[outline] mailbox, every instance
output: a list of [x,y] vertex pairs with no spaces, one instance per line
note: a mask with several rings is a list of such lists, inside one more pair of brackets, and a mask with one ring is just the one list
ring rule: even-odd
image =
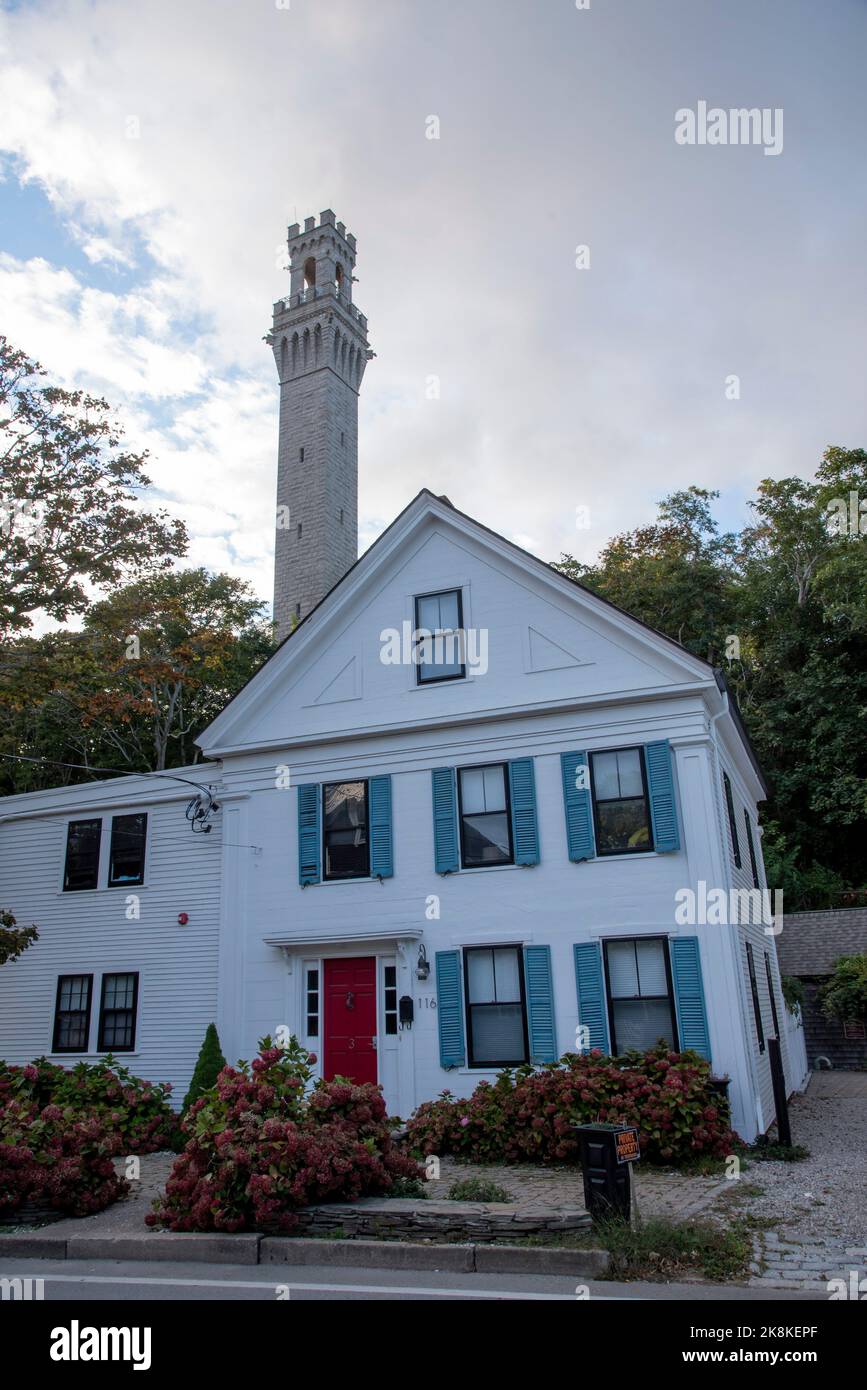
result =
[[628,1221],[630,1217],[630,1180],[629,1165],[640,1158],[638,1130],[633,1127],[617,1124],[598,1123],[573,1126],[580,1141],[585,1203],[588,1212],[593,1220],[617,1215]]
[[399,1021],[401,1025],[411,1027],[414,1019],[414,1002],[412,996],[407,995],[400,997],[399,1004]]

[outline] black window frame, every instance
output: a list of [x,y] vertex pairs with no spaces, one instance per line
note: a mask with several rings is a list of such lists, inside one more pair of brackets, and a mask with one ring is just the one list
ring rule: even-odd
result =
[[[75,973],[58,975],[52,1036],[52,1054],[62,1055],[69,1054],[83,1054],[89,1051],[93,989],[93,973]],[[84,1015],[84,1046],[62,1046],[59,1041],[60,1025],[60,1004],[62,989],[65,981],[83,980],[87,982],[87,1004],[85,1010],[64,1010],[65,1014],[75,1013]]]
[[[463,593],[460,587],[452,589],[439,589],[414,596],[414,632],[429,629],[422,629],[419,618],[419,603],[425,599],[453,594],[457,595],[458,627],[454,631],[464,632]],[[458,680],[466,680],[466,661],[461,664],[460,672],[437,676],[423,677],[422,672],[425,664],[419,660],[416,664],[416,684],[420,686],[428,686]]]
[[776,1003],[773,981],[770,954],[766,949],[764,955],[768,990],[775,1036],[779,1041],[780,1033],[779,1018]]
[[[101,851],[103,820],[101,816],[87,816],[68,821],[65,853],[62,892],[95,891],[99,886],[99,876],[101,860]],[[97,826],[96,839],[96,848],[93,872],[93,882],[70,885],[68,881],[70,866],[70,846],[74,826],[93,825]]]
[[[589,762],[596,857],[606,857],[642,854],[654,852],[655,848],[653,824],[647,775],[644,745],[628,745],[620,747],[599,749],[588,753]],[[601,849],[601,836],[598,811],[594,765],[594,760],[597,755],[631,752],[638,751],[642,781],[643,795],[647,816],[648,838],[647,844],[630,849]],[[603,805],[611,802],[638,801],[639,797],[600,798]]]
[[[503,867],[515,864],[515,853],[511,809],[510,781],[507,761],[483,764],[474,764],[456,768],[456,775],[461,866],[462,870],[470,871]],[[493,812],[480,814],[500,815],[505,814],[509,839],[509,858],[500,860],[495,863],[469,864],[466,861],[462,788],[462,772],[486,770],[495,767],[502,769],[505,795],[505,812]]]
[[746,828],[748,849],[754,888],[759,889],[761,886],[757,859],[754,842],[752,824],[748,808],[744,806],[744,816]]
[[[321,821],[320,832],[321,854],[321,876],[323,882],[346,882],[361,881],[371,878],[370,805],[369,778],[348,777],[336,782],[323,783],[321,789]],[[354,783],[362,783],[364,787],[366,868],[364,873],[352,874],[335,874],[327,872],[326,815],[326,794],[329,788],[344,786]]]
[[751,943],[747,942],[746,949],[749,979],[760,1054],[765,1053],[765,1034],[757,983],[753,950]]
[[[97,1041],[97,1053],[129,1053],[135,1051],[138,1014],[139,982],[139,972],[128,970],[119,970],[102,973]],[[129,1044],[118,1044],[106,1045],[104,1038],[106,1015],[105,1000],[108,980],[130,976],[133,980],[133,993],[132,1004],[129,1008],[109,1010],[114,1014],[131,1012],[131,1039]]]
[[[145,871],[147,850],[148,812],[126,812],[117,815],[113,815],[111,819],[107,888],[143,886],[145,880]],[[126,878],[120,879],[114,876],[115,830],[117,821],[141,818],[143,822],[142,833],[141,868],[139,876],[135,879]]]
[[[672,1037],[672,1051],[680,1051],[679,1034],[671,964],[671,954],[668,936],[658,934],[632,937],[615,936],[602,940],[607,1013],[609,1028],[609,1036],[612,1056],[622,1055],[617,1048],[616,1030],[614,1016],[614,1006],[615,1000],[612,994],[608,957],[608,948],[610,944],[619,945],[629,943],[635,946],[637,942],[659,941],[663,943],[666,974],[667,996],[671,1015]],[[660,1000],[666,997],[661,995],[639,995],[633,996],[617,996],[617,1002],[640,1000]]]
[[742,861],[737,829],[736,819],[731,781],[727,773],[723,771],[724,792],[728,815],[730,833],[734,863],[736,868],[741,869]]
[[[466,1024],[467,1064],[470,1069],[493,1071],[522,1066],[529,1062],[529,1033],[523,946],[512,942],[496,943],[464,947],[462,953],[462,962],[464,982],[464,1004]],[[489,1061],[475,1061],[472,1024],[472,1010],[495,1006],[499,1002],[515,1003],[519,1001],[489,1001],[485,1003],[471,1003],[469,996],[469,956],[475,952],[489,952],[493,955],[495,950],[511,950],[517,954],[524,1054],[521,1059]],[[495,988],[496,975],[494,971]]]

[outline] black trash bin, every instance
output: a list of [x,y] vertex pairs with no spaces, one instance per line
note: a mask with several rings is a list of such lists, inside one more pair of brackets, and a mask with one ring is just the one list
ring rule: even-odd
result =
[[592,1220],[618,1215],[628,1222],[630,1218],[630,1164],[640,1158],[638,1130],[630,1126],[612,1123],[574,1125],[580,1144],[580,1156],[583,1175],[585,1205]]

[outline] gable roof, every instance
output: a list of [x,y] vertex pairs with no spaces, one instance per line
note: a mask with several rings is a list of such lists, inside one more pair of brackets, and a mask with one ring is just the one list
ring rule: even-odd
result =
[[651,637],[679,660],[703,685],[715,687],[728,705],[736,729],[762,788],[766,791],[765,780],[724,675],[703,658],[696,656],[675,639],[633,615],[587,586],[456,507],[447,496],[422,488],[318,603],[281,642],[268,660],[247,681],[202,734],[203,739],[219,727],[225,728],[227,713],[244,695],[252,683],[258,682],[291,643],[302,641],[324,619],[326,610],[363,579],[367,570],[375,568],[381,555],[404,529],[408,531],[426,516],[451,514],[455,520],[501,551],[512,554],[521,565],[532,569],[560,587],[571,588],[628,624],[646,642]]

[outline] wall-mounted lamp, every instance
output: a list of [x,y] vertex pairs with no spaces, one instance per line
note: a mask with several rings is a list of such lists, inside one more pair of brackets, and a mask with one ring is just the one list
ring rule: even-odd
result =
[[419,980],[424,981],[428,979],[430,974],[430,964],[428,960],[424,943],[419,945],[419,951],[417,965],[417,976]]

